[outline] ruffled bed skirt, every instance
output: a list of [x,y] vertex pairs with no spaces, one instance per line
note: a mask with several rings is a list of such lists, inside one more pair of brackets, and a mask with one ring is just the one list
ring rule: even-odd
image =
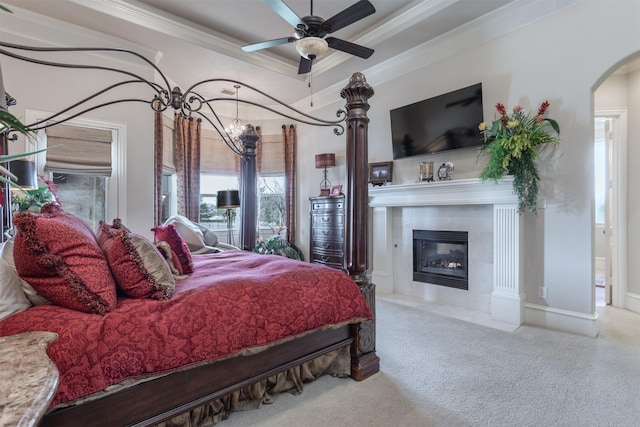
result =
[[161,423],[156,427],[201,427],[212,426],[230,417],[232,412],[253,409],[259,409],[262,404],[269,404],[274,402],[278,394],[284,392],[289,392],[293,394],[300,394],[303,390],[303,384],[310,382],[326,374],[342,377],[350,375],[350,350],[348,345],[340,349],[336,350],[292,368],[230,394],[207,403],[188,412]]

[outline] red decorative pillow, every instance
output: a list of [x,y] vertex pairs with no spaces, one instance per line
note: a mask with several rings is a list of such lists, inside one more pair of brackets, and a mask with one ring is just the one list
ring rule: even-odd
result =
[[112,227],[105,223],[100,224],[97,234],[97,240],[106,258],[112,273],[120,290],[129,297],[136,298],[151,298],[161,300],[169,299],[173,293],[175,282],[173,275],[167,262],[151,241],[141,236],[130,232],[120,224],[116,219]]
[[41,215],[26,212],[15,214],[13,222],[17,229],[14,244],[14,257],[16,272],[42,296],[56,305],[88,313],[105,314],[113,310],[116,304],[116,285],[108,265],[91,229],[82,219],[66,213],[54,205],[44,205]]
[[182,268],[182,274],[188,274],[193,273],[193,263],[190,251],[186,243],[173,224],[168,224],[164,226],[160,226],[150,229],[154,232],[155,238],[155,242],[166,241],[170,246],[172,250],[175,254]]

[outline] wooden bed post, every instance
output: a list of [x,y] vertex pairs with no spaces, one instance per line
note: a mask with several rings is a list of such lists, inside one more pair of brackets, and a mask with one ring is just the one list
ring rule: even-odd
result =
[[341,97],[346,99],[346,164],[347,168],[346,205],[345,268],[349,274],[359,286],[372,311],[373,321],[360,323],[354,326],[357,330],[352,348],[351,376],[357,380],[363,380],[379,371],[379,359],[375,352],[375,285],[369,282],[367,274],[368,240],[368,219],[369,215],[368,198],[368,121],[367,112],[369,108],[368,99],[374,94],[374,90],[366,81],[365,76],[361,73],[353,73],[348,84],[341,92]]
[[252,125],[247,124],[239,137],[243,145],[243,151],[241,159],[241,180],[240,197],[241,201],[240,206],[241,215],[240,244],[241,249],[249,251],[253,251],[256,243],[256,225],[257,221],[256,202],[257,193],[256,188],[256,144],[259,137]]

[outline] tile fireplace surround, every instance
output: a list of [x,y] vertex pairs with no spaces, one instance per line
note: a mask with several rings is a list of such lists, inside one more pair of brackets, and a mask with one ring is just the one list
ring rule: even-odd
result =
[[[441,303],[487,313],[495,320],[518,326],[524,322],[524,308],[522,248],[523,223],[517,209],[517,199],[512,190],[512,179],[508,176],[497,183],[468,179],[383,186],[369,189],[369,204],[371,208],[372,240],[372,280],[380,294],[394,293],[415,297],[431,302]],[[416,282],[412,280],[412,229],[433,229],[469,232],[469,291]]]

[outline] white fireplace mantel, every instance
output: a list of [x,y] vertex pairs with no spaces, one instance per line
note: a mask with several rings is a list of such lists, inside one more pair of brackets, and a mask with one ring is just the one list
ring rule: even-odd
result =
[[490,312],[493,319],[520,326],[524,320],[523,265],[522,254],[523,232],[522,219],[517,208],[517,197],[513,192],[512,177],[505,177],[497,182],[468,179],[384,186],[369,188],[369,204],[371,211],[373,238],[373,260],[372,279],[381,293],[394,293],[394,251],[393,222],[394,208],[436,206],[493,205],[493,287]]
[[513,192],[513,177],[508,176],[496,182],[490,181],[483,182],[479,178],[430,182],[421,182],[408,184],[374,187],[369,189],[369,207],[399,207],[458,205],[477,205],[513,203],[517,203],[517,197]]

